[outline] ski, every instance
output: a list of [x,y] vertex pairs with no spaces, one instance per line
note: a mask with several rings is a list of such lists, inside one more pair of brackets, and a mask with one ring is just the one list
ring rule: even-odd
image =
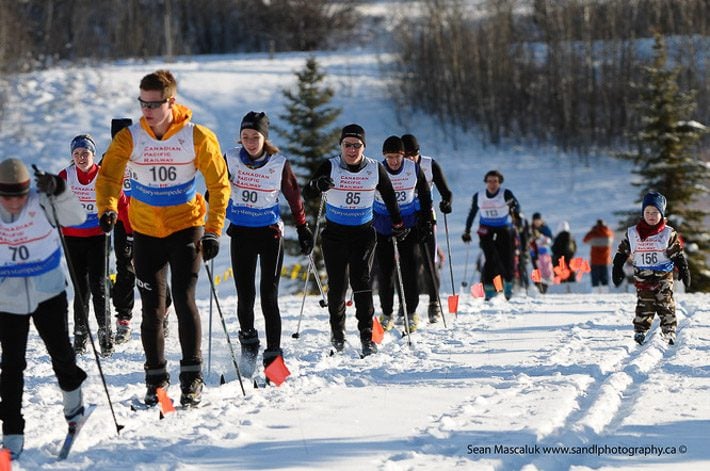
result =
[[76,439],[87,420],[96,408],[96,404],[91,404],[86,406],[81,420],[69,424],[68,430],[58,455],[58,460],[63,460],[67,458]]

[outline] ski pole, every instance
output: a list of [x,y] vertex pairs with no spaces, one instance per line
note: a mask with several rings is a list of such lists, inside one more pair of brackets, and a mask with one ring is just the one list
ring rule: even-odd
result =
[[105,243],[105,255],[104,259],[105,263],[104,272],[104,300],[105,304],[104,308],[105,326],[105,335],[109,335],[111,332],[110,288],[111,281],[109,274],[110,251],[111,241],[110,233],[105,235],[106,238]]
[[403,281],[401,271],[399,250],[398,249],[397,238],[393,235],[391,240],[393,244],[396,272],[399,286],[402,296],[401,300],[405,319],[405,330],[407,337],[407,342],[410,349],[412,345],[411,338],[411,334],[409,326],[409,319],[408,312],[406,304],[406,298],[403,286]]
[[[296,339],[300,338],[300,328],[303,316],[305,302],[308,291],[308,281],[312,267],[314,264],[314,260],[312,256],[309,256],[309,265],[306,273],[303,296],[296,331],[292,334],[292,338]],[[325,202],[325,195],[321,193],[321,199],[316,219],[316,224],[313,236],[313,248],[316,245],[319,232],[320,221]],[[320,279],[317,275],[318,283],[320,283]],[[320,306],[325,307],[323,304]],[[322,299],[320,303],[323,303]],[[327,303],[325,303],[326,307]]]
[[[211,372],[211,362],[212,340],[212,327],[213,305],[213,299],[210,295],[209,304],[208,329],[208,376]],[[213,258],[210,262],[211,269],[213,269],[214,260]]]
[[321,280],[312,253],[309,256],[310,261],[309,265],[311,268],[318,288],[322,299],[319,302],[320,306],[325,308],[328,305],[327,300]]
[[467,277],[468,268],[470,251],[470,244],[465,244],[466,246],[465,264],[464,275],[461,285],[464,288],[468,286]]
[[[64,253],[71,281],[75,292],[75,297],[79,293],[78,286],[77,276],[70,258],[66,241],[62,232],[62,227],[59,221],[53,195],[48,195],[48,199],[52,210],[54,221]],[[91,330],[87,329],[88,336],[91,344],[95,359],[106,395],[116,429],[118,435],[124,427],[124,425],[118,424],[113,405],[107,385],[99,357]],[[81,315],[86,325],[88,326],[88,316],[82,302],[80,303]],[[32,167],[37,177],[45,174],[45,172],[40,170],[33,163]]]
[[[452,289],[452,293],[449,299],[449,310],[456,314],[458,307],[458,296],[456,293],[453,273],[452,260],[450,241],[448,226],[447,215],[443,214],[444,218],[445,232],[447,245],[448,259],[450,272],[450,276]],[[451,301],[455,302],[453,307]],[[455,309],[451,308],[455,307]]]
[[445,312],[442,305],[439,290],[439,286],[434,272],[435,268],[432,259],[425,240],[420,243],[420,250],[424,253],[424,257],[427,262],[427,267],[428,267],[430,276],[436,292],[437,303],[438,303],[445,329],[447,328]]
[[224,317],[222,313],[213,278],[212,273],[206,261],[204,265],[210,283],[211,293],[214,298],[215,305],[220,318],[232,359],[243,395],[246,396],[239,367],[236,358]]

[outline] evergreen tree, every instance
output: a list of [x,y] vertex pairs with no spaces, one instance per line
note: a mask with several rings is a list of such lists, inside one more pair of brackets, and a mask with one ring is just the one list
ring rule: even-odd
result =
[[[338,128],[327,128],[338,118],[341,109],[329,105],[335,90],[322,84],[325,77],[314,57],[310,57],[301,71],[295,73],[298,81],[294,90],[284,89],[282,93],[286,99],[286,113],[278,117],[290,124],[290,129],[275,127],[277,133],[288,142],[282,148],[290,161],[301,186],[305,185],[311,176],[324,160],[337,152],[339,132]],[[319,207],[320,201],[306,201],[306,213],[314,228]]]
[[[639,204],[648,191],[657,191],[666,196],[668,202],[666,213],[669,225],[675,228],[684,240],[686,252],[692,277],[691,291],[710,291],[710,270],[707,265],[709,242],[703,227],[703,219],[709,213],[702,209],[701,201],[708,193],[707,183],[710,179],[710,170],[699,158],[697,145],[707,130],[705,126],[691,118],[696,106],[694,92],[681,92],[678,83],[679,68],[669,69],[666,64],[667,54],[663,37],[657,34],[655,38],[653,63],[644,68],[644,82],[639,88],[639,103],[636,107],[640,118],[640,129],[633,138],[637,151],[624,155],[637,165],[634,171],[639,177],[634,185],[640,187]],[[628,226],[639,221],[639,210],[624,212],[628,217],[623,223]]]
[[[288,143],[281,148],[289,159],[301,187],[307,183],[311,176],[324,160],[336,154],[338,149],[339,128],[328,128],[339,116],[341,109],[329,105],[335,93],[333,89],[324,85],[325,73],[321,71],[315,57],[310,57],[301,71],[296,72],[297,82],[294,90],[284,89],[282,92],[286,100],[286,112],[278,117],[291,125],[289,129],[274,126],[275,130]],[[305,201],[306,216],[314,232],[317,224],[316,217],[319,210],[320,200]],[[321,269],[320,243],[315,245],[313,255],[317,263]],[[290,244],[285,247],[292,253],[296,252],[296,245]],[[311,289],[315,291],[315,284],[311,284]]]

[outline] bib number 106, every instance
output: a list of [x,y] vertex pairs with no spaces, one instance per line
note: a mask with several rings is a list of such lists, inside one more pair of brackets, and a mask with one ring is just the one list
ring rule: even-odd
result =
[[153,181],[159,182],[174,181],[177,179],[177,172],[176,167],[167,167],[162,166],[158,167],[153,167],[149,169],[152,175]]

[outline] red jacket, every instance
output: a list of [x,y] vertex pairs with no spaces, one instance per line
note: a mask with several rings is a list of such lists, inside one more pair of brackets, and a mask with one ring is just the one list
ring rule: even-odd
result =
[[583,237],[583,242],[591,244],[590,261],[590,265],[609,265],[611,262],[611,249],[614,237],[613,231],[605,225],[596,225]]

